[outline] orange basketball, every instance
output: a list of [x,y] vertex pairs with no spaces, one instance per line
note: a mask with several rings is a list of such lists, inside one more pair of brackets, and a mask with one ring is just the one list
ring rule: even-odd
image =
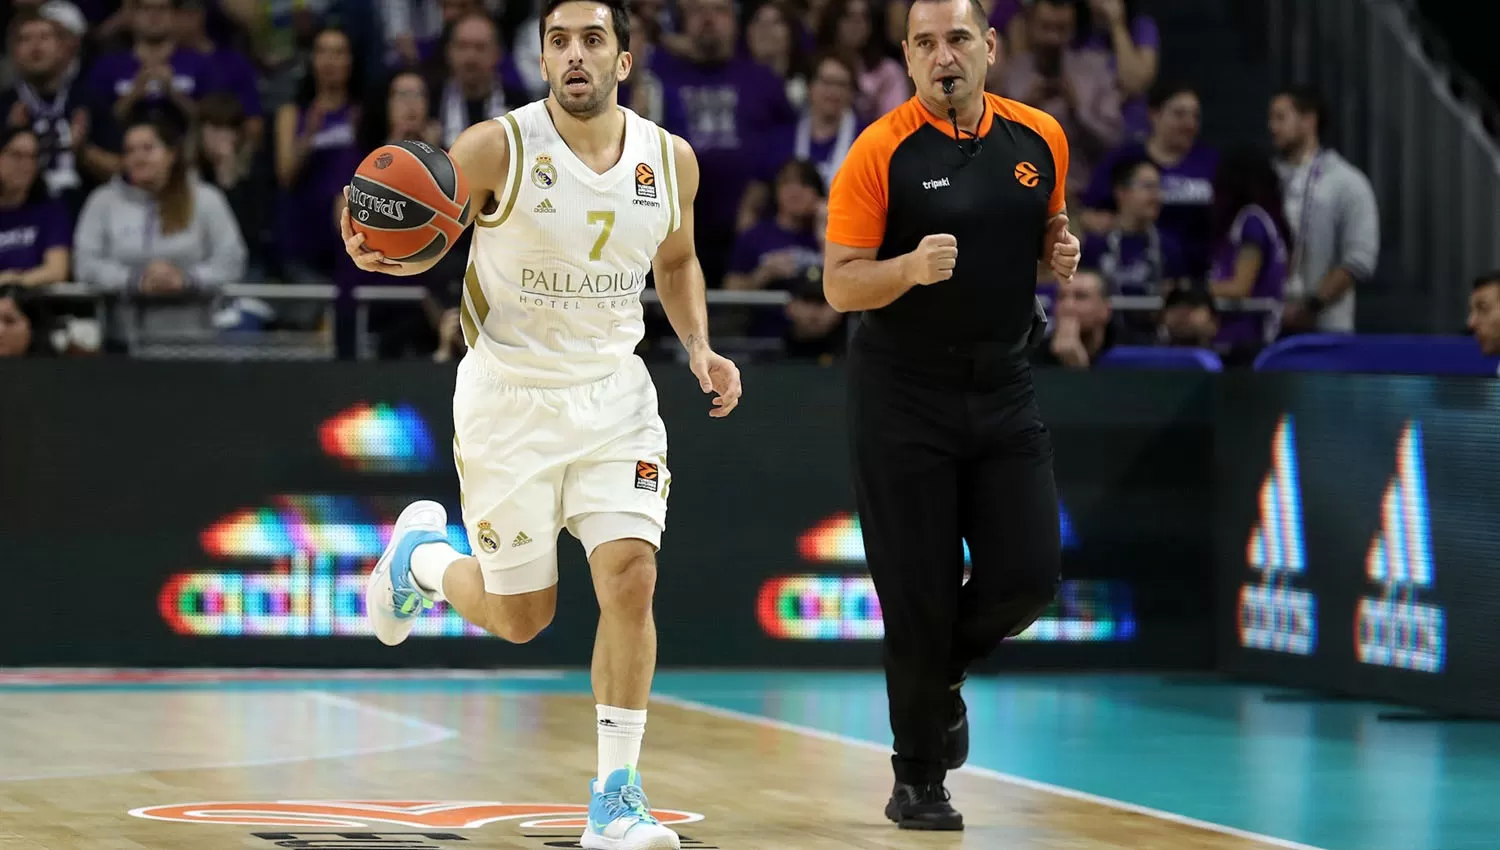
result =
[[353,231],[366,234],[365,247],[383,253],[388,260],[418,263],[439,256],[460,237],[471,218],[470,192],[464,175],[445,151],[420,141],[404,140],[382,146],[370,153],[358,167],[350,183],[349,209]]

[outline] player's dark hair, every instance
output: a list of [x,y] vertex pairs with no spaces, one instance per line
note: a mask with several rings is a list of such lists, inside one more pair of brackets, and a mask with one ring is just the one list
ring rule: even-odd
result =
[[1226,240],[1241,210],[1248,206],[1258,205],[1268,213],[1290,254],[1293,246],[1293,234],[1285,217],[1283,197],[1280,180],[1269,156],[1254,148],[1242,148],[1228,151],[1219,162],[1214,180],[1214,199],[1211,215],[1211,245],[1220,245]]
[[1313,114],[1315,118],[1319,135],[1325,134],[1327,129],[1327,109],[1325,101],[1319,92],[1309,86],[1295,85],[1281,88],[1274,93],[1273,98],[1284,97],[1288,98],[1297,112],[1303,115]]
[[544,0],[539,17],[539,38],[545,43],[549,17],[558,8],[568,2],[587,2],[602,5],[610,10],[612,30],[617,39],[619,52],[626,52],[630,50],[630,22],[626,0]]
[[1496,269],[1476,278],[1472,284],[1472,290],[1477,291],[1491,285],[1500,285],[1500,269]]

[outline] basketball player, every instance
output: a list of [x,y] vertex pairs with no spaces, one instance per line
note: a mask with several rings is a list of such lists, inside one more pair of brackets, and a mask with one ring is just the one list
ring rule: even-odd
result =
[[[617,85],[631,70],[628,17],[622,0],[546,0],[540,19],[542,72],[550,87],[549,97],[467,128],[449,152],[468,180],[476,219],[460,314],[467,350],[458,370],[454,400],[455,452],[464,522],[475,557],[464,557],[446,542],[447,515],[440,504],[418,500],[403,511],[366,587],[367,614],[380,641],[394,645],[406,639],[420,610],[444,599],[468,621],[514,643],[528,642],[553,620],[557,595],[557,537],[565,527],[586,550],[601,612],[591,670],[597,713],[598,760],[583,847],[604,850],[679,848],[679,837],[652,817],[637,770],[657,652],[652,602],[671,475],[666,464],[667,440],[650,374],[634,351],[644,332],[640,295],[648,271],[703,392],[716,394],[710,416],[726,417],[742,395],[738,367],[708,345],[703,275],[694,248],[693,207],[700,174],[691,146],[617,103]],[[362,269],[396,275],[418,274],[437,261],[397,265],[365,247],[342,216],[346,249]]]

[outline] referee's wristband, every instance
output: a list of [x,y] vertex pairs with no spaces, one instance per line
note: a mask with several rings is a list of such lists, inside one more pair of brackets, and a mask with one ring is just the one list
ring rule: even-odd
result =
[[1321,313],[1324,309],[1326,305],[1324,301],[1317,295],[1312,295],[1305,298],[1305,303],[1309,311],[1313,313]]

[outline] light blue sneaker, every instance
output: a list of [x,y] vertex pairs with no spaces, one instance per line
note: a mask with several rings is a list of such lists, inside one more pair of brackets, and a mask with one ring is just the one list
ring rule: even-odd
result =
[[411,556],[416,547],[426,543],[447,541],[447,515],[443,506],[433,501],[417,501],[406,507],[396,521],[389,542],[368,578],[365,595],[366,615],[377,638],[386,645],[395,645],[404,641],[414,627],[416,615],[433,605],[433,601],[417,584],[411,574]]
[[596,777],[591,783],[592,798],[588,813],[589,823],[579,843],[584,850],[680,850],[680,841],[677,834],[663,825],[651,814],[648,802],[640,783],[640,774],[631,766],[614,770],[600,789]]

